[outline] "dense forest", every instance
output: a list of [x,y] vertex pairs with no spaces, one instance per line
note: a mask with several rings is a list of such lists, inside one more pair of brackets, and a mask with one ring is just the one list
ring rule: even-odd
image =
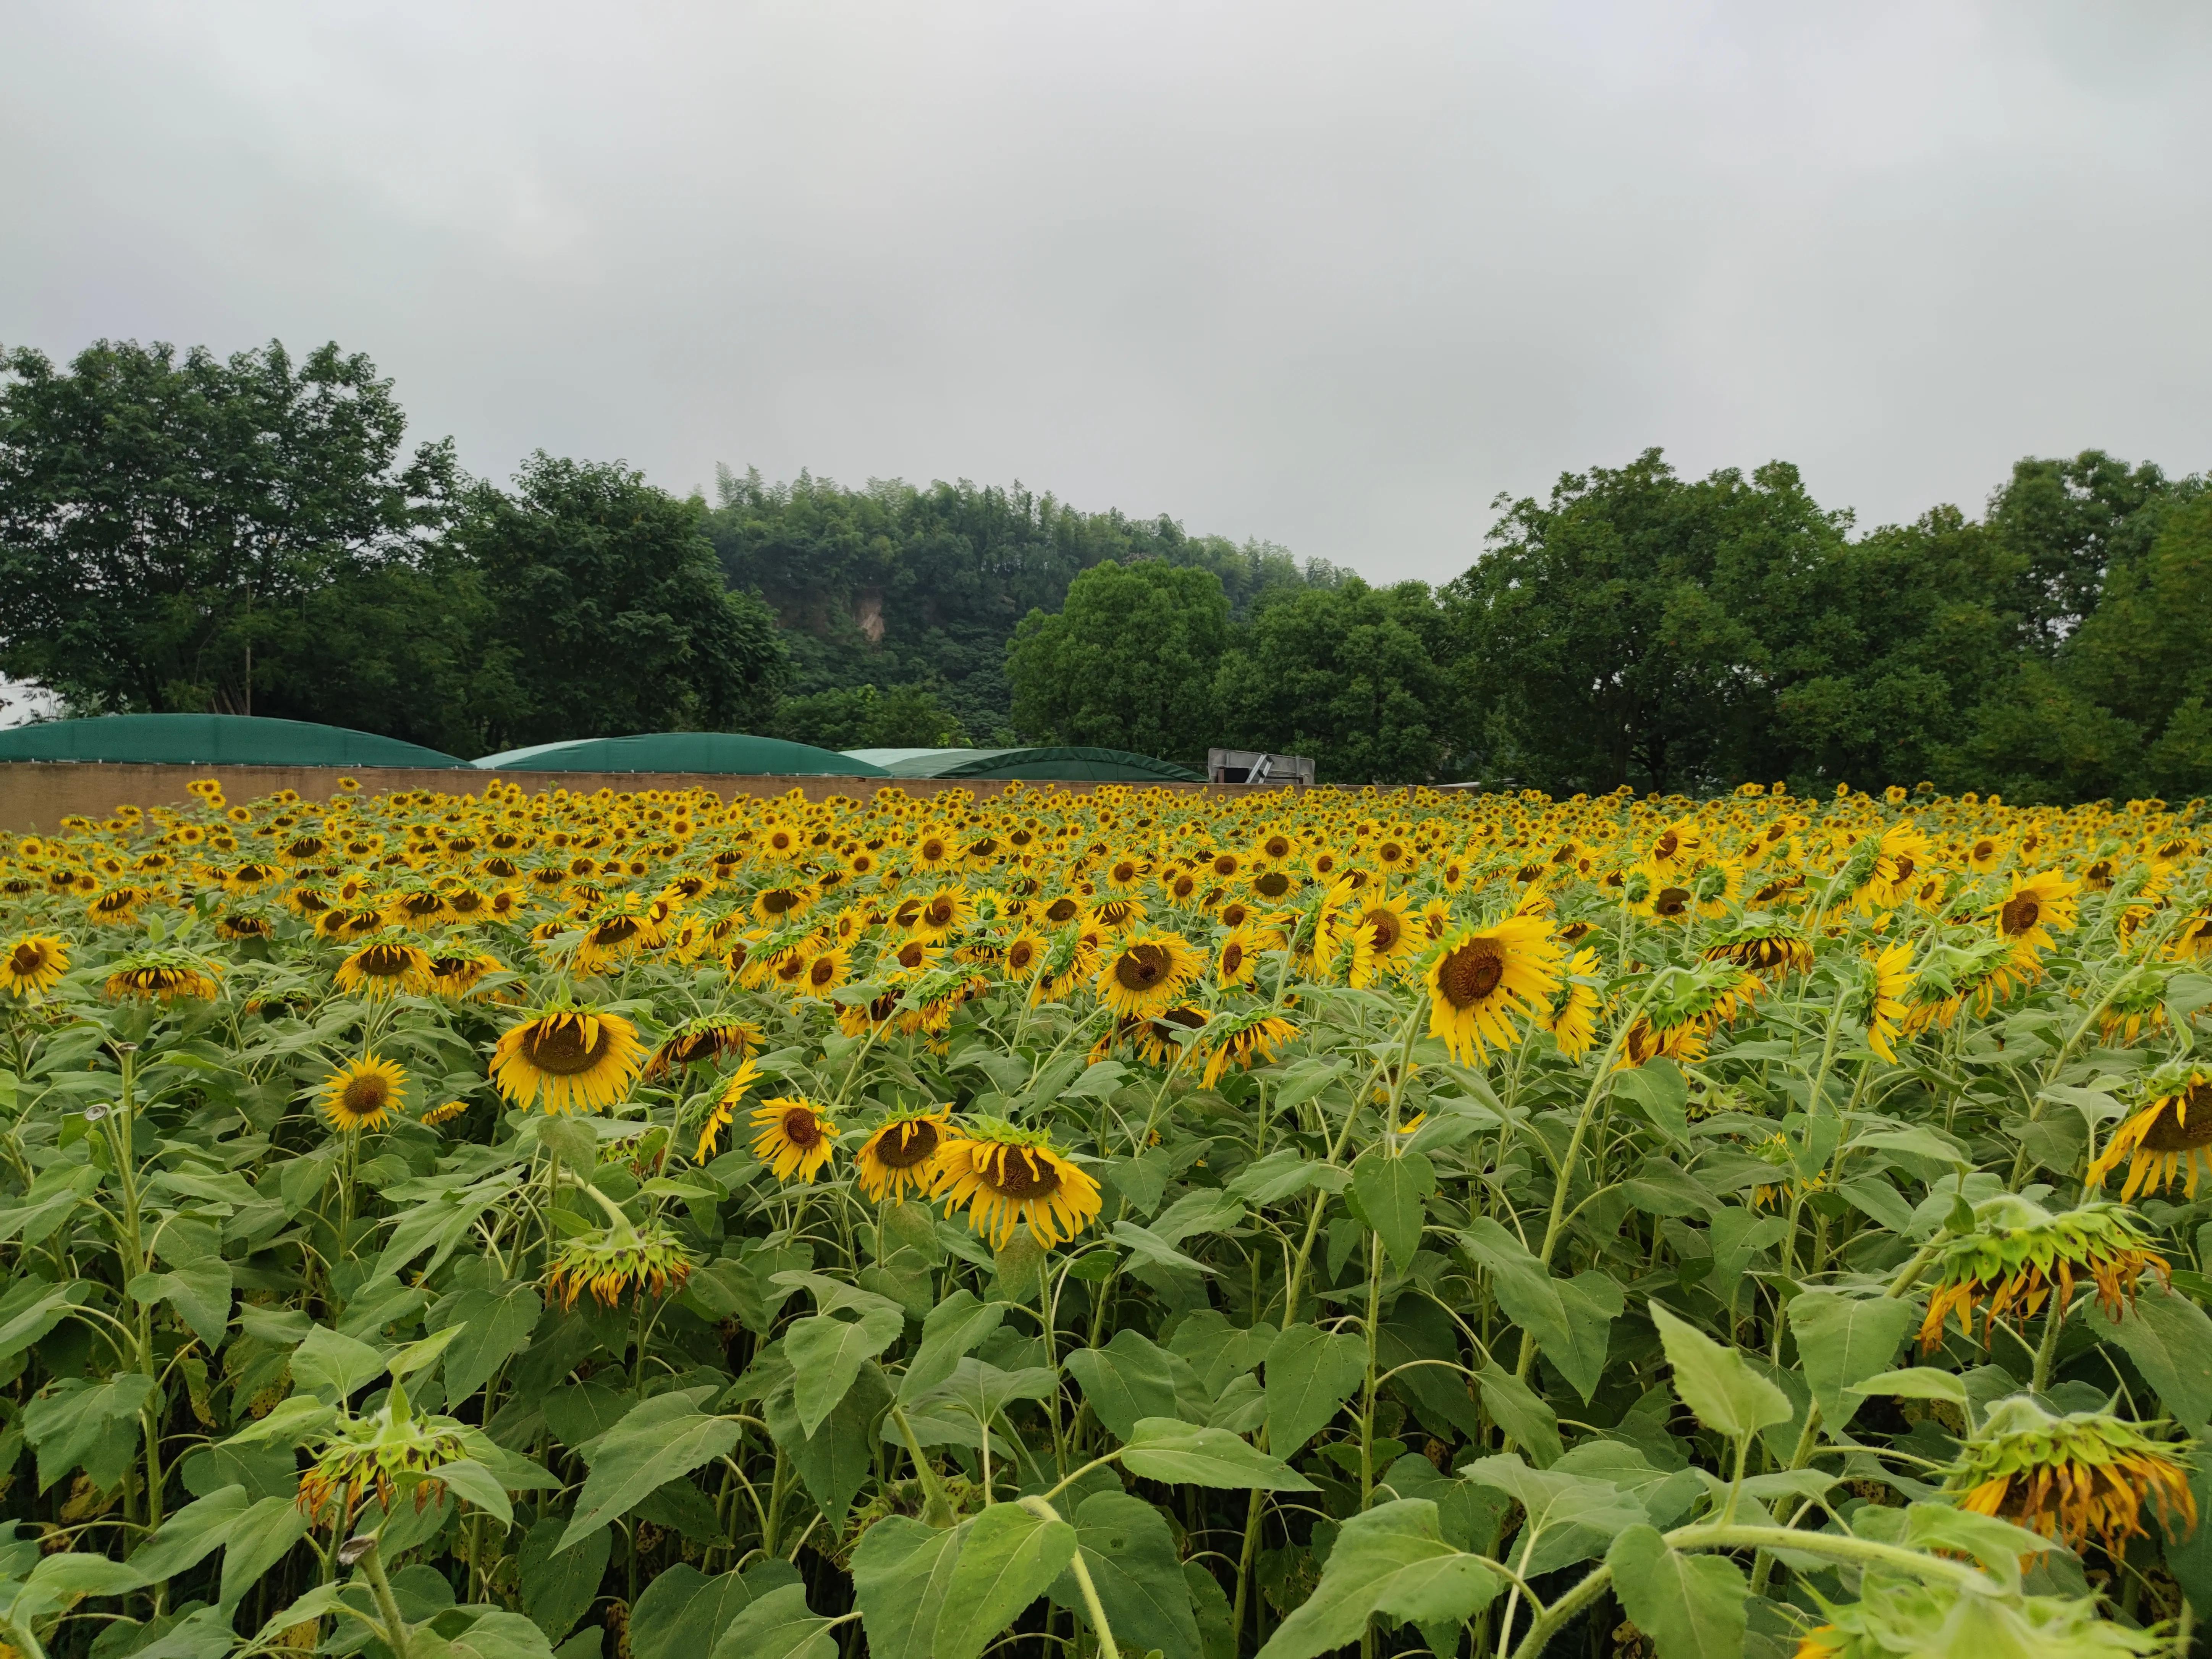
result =
[[668,494],[624,465],[536,455],[507,486],[465,476],[449,442],[404,447],[404,412],[369,360],[329,345],[296,360],[280,345],[232,356],[102,341],[62,367],[28,349],[0,358],[0,673],[49,688],[70,711],[219,709],[350,724],[468,755],[559,737],[695,727],[769,731],[831,747],[1060,740],[1127,747],[1196,763],[1212,743],[1313,754],[1325,782],[1504,781],[1549,790],[1712,790],[1743,779],[1996,790],[2021,800],[2212,793],[2212,497],[2203,478],[2089,453],[2020,461],[1975,516],[1952,505],[1871,531],[1814,501],[1787,463],[1683,477],[1656,451],[1559,479],[1546,496],[1505,499],[1455,581],[1375,587],[1327,562],[1011,488],[720,475],[715,502]]

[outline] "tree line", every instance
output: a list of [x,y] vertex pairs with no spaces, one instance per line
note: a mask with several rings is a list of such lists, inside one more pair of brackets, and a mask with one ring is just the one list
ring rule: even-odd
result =
[[1544,498],[1498,499],[1489,534],[1455,581],[1372,586],[1325,562],[1008,488],[720,475],[715,501],[662,491],[626,465],[536,455],[506,487],[464,475],[449,441],[405,447],[404,411],[368,359],[327,345],[295,361],[280,344],[235,356],[101,341],[62,367],[27,349],[0,356],[0,673],[49,687],[71,711],[221,709],[352,725],[468,755],[562,738],[684,727],[764,731],[835,748],[1054,741],[1126,748],[1197,764],[1212,744],[1312,754],[1328,782],[1483,781],[1548,789],[1709,789],[1745,779],[1996,789],[2018,800],[2212,793],[2212,495],[2203,479],[2089,453],[2020,461],[1975,519],[1951,505],[1871,532],[1815,501],[1788,464],[1683,477],[1657,452],[1560,478]]

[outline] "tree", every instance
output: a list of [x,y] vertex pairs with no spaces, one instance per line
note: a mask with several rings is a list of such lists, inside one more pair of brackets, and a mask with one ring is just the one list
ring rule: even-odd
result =
[[1329,782],[1406,782],[1434,780],[1449,770],[1468,728],[1449,665],[1450,624],[1426,585],[1413,581],[1376,590],[1353,578],[1335,587],[1287,591],[1261,608],[1246,640],[1224,656],[1215,684],[1224,740],[1244,748],[1311,755],[1319,781]]
[[1230,635],[1230,609],[1222,583],[1214,572],[1146,561],[1124,565],[1109,560],[1074,578],[1058,616],[1034,610],[1023,620],[1006,653],[1015,727],[1030,740],[1123,748],[1166,759],[1200,765],[1216,730],[1212,685]]
[[2154,465],[2130,465],[2094,448],[2069,459],[2030,457],[2015,463],[2008,483],[1993,495],[1984,520],[1990,532],[2013,562],[2008,580],[2027,647],[2049,657],[2096,607],[2107,572],[2118,562],[2142,557],[2156,535],[2160,507],[2170,499],[2194,492],[2197,481],[2170,482]]
[[914,684],[882,690],[868,684],[857,688],[824,691],[781,700],[769,728],[769,734],[829,749],[963,747],[969,741],[957,718],[947,710],[932,688]]
[[564,738],[675,729],[757,729],[769,718],[789,666],[771,613],[756,595],[729,591],[701,526],[705,506],[654,488],[626,465],[584,463],[538,453],[519,473],[513,495],[485,486],[472,491],[455,540],[480,572],[490,605],[483,648],[495,654],[516,693],[487,734],[494,749]]
[[19,349],[0,361],[0,672],[42,683],[81,710],[281,712],[256,694],[292,673],[282,653],[298,646],[301,608],[337,580],[369,572],[416,569],[426,543],[450,520],[458,479],[450,443],[422,445],[403,463],[404,413],[368,358],[325,344],[296,365],[280,343],[220,362],[206,350],[100,341],[60,370],[39,352]]

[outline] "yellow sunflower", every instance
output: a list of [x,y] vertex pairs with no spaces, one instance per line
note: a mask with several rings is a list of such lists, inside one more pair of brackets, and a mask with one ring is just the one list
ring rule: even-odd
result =
[[340,989],[378,999],[399,992],[419,994],[428,989],[434,974],[428,953],[410,942],[386,939],[373,941],[358,948],[340,964],[336,977]]
[[874,1131],[854,1154],[861,1187],[871,1199],[880,1202],[887,1197],[902,1201],[908,1189],[925,1193],[934,1181],[937,1158],[944,1149],[963,1139],[962,1132],[949,1122],[950,1105],[897,1114]]
[[220,995],[221,965],[182,951],[157,950],[137,953],[114,964],[103,987],[104,994],[112,1001],[128,998],[169,1002],[180,998],[210,1001]]
[[646,1081],[656,1081],[669,1075],[676,1067],[713,1063],[730,1054],[744,1060],[760,1050],[765,1040],[761,1028],[751,1022],[729,1015],[714,1015],[689,1021],[657,1047],[641,1074]]
[[1534,1023],[1552,1034],[1563,1057],[1572,1062],[1587,1052],[1594,1041],[1599,997],[1595,981],[1600,971],[1600,959],[1596,949],[1584,946],[1567,963],[1560,986],[1531,1013]]
[[1455,1058],[1463,1062],[1483,1059],[1486,1041],[1504,1047],[1515,1040],[1510,1017],[1530,1018],[1559,988],[1557,969],[1561,949],[1547,937],[1547,926],[1540,917],[1508,918],[1486,931],[1465,927],[1448,934],[1425,977],[1430,1000],[1429,1034],[1443,1041]]
[[1100,1000],[1122,1018],[1149,1018],[1166,1009],[1204,971],[1205,957],[1179,934],[1158,932],[1139,933],[1117,943],[1107,955],[1095,982]]
[[70,966],[70,950],[67,941],[53,935],[30,933],[17,937],[0,957],[0,989],[27,1000],[37,1000],[51,989]]
[[635,1079],[646,1054],[633,1024],[620,1016],[569,1007],[550,1008],[508,1030],[499,1040],[490,1066],[491,1079],[507,1100],[526,1109],[539,1098],[548,1113],[599,1109],[619,1100]]
[[837,1127],[812,1102],[803,1097],[777,1097],[766,1100],[750,1114],[757,1132],[751,1146],[754,1153],[781,1182],[798,1178],[811,1184],[831,1159]]
[[1052,1147],[1044,1135],[987,1120],[978,1121],[969,1137],[948,1144],[939,1154],[932,1195],[945,1197],[948,1213],[967,1207],[970,1229],[1002,1249],[1024,1224],[1046,1249],[1073,1237],[1098,1216],[1102,1202],[1097,1182]]
[[326,1079],[322,1091],[322,1110],[331,1125],[341,1132],[380,1129],[404,1103],[404,1074],[400,1066],[372,1054],[346,1063]]
[[1894,1039],[1908,1011],[1905,999],[1911,988],[1913,976],[1909,968],[1913,950],[1909,940],[1866,951],[1858,981],[1850,994],[1848,1011],[1865,1027],[1869,1048],[1884,1060],[1895,1065]]
[[2122,1200],[2131,1200],[2139,1191],[2163,1191],[2180,1174],[2187,1197],[2194,1200],[2201,1178],[2212,1169],[2212,1067],[2184,1062],[2161,1066],[2144,1085],[2149,1101],[2119,1126],[2090,1167],[2086,1179],[2092,1188],[2101,1188],[2124,1159],[2129,1165]]
[[2051,948],[2055,943],[2048,928],[2071,929],[2075,924],[2079,880],[2069,880],[2056,872],[2045,872],[2023,880],[2016,872],[2011,877],[2011,892],[1997,908],[1996,917],[1998,934],[2012,945],[2014,962],[2025,969],[2036,967],[2039,951]]
[[1015,984],[1027,985],[1047,964],[1051,951],[1048,942],[1034,931],[1025,929],[1007,944],[1000,966],[1006,978]]
[[1379,898],[1365,906],[1351,926],[1353,948],[1349,982],[1355,988],[1363,988],[1381,978],[1395,977],[1399,967],[1419,951],[1423,940],[1397,904]]
[[703,1127],[693,1162],[702,1164],[709,1162],[721,1131],[731,1123],[740,1103],[761,1074],[752,1058],[746,1056],[722,1089],[714,1107]]
[[1199,1043],[1207,1058],[1200,1087],[1212,1089],[1230,1065],[1248,1070],[1255,1063],[1273,1062],[1279,1048],[1300,1035],[1297,1024],[1263,1009],[1234,1016],[1219,1016],[1206,1028]]
[[1215,961],[1215,981],[1224,989],[1250,985],[1255,979],[1256,948],[1251,927],[1248,924],[1230,929],[1221,939]]

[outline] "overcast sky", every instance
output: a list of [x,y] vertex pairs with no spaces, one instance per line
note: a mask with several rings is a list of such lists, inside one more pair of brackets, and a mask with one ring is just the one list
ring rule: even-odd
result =
[[2188,472],[2212,462],[2212,9],[2197,0],[1502,4],[1099,0],[423,4],[13,0],[0,8],[0,342],[64,355],[101,336],[239,348],[337,339],[392,374],[420,436],[453,434],[471,471],[505,478],[530,449],[630,461],[670,489],[712,488],[714,469],[1009,483],[1343,562],[1374,578],[1449,578],[1479,552],[1497,493],[1543,493],[1559,473],[1662,446],[1684,470],[1795,459],[1820,499],[1875,525],[1950,500],[1977,510],[2015,457],[2099,447]]

